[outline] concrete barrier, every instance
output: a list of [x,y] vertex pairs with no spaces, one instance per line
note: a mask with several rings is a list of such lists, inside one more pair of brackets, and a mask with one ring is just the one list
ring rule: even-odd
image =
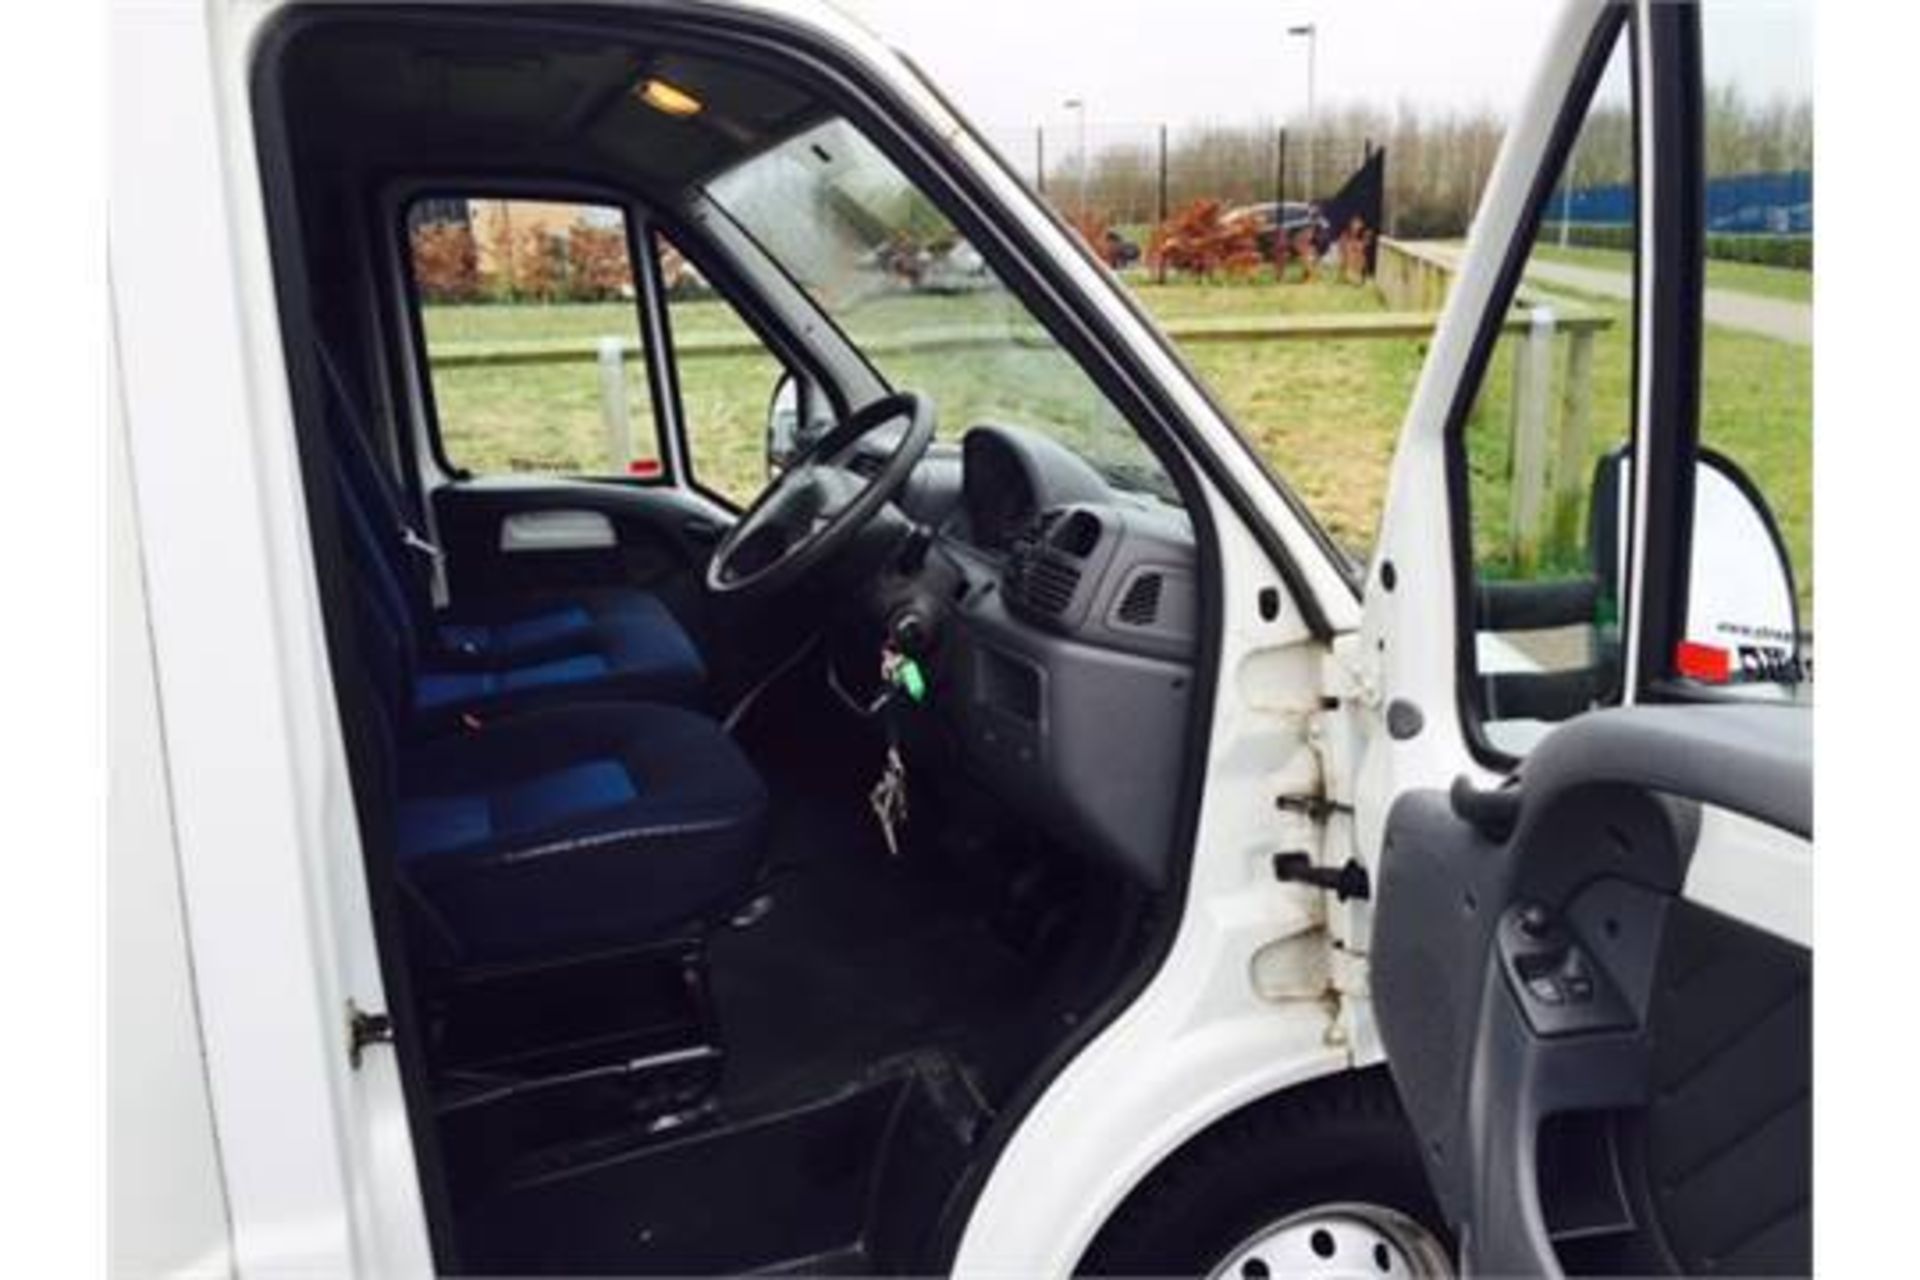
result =
[[1453,276],[1452,261],[1419,245],[1384,236],[1377,243],[1375,282],[1389,307],[1399,310],[1440,311],[1444,306]]

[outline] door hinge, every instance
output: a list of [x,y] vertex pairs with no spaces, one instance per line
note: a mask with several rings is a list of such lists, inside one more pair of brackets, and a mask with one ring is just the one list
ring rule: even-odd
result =
[[1300,814],[1314,824],[1324,824],[1336,813],[1352,813],[1351,806],[1331,799],[1323,795],[1283,795],[1275,798],[1275,807],[1281,811]]
[[352,1000],[347,1003],[348,1027],[348,1050],[350,1065],[356,1070],[360,1068],[365,1050],[374,1044],[391,1044],[394,1039],[394,1028],[391,1016],[384,1012],[373,1012],[360,1009]]
[[1339,901],[1369,900],[1371,892],[1370,878],[1364,866],[1352,858],[1339,867],[1318,866],[1314,863],[1311,855],[1305,852],[1282,852],[1274,855],[1273,868],[1276,879],[1284,883],[1297,883],[1310,885],[1333,892]]

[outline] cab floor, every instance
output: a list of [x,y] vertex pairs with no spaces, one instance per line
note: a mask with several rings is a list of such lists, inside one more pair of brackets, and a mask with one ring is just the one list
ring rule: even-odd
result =
[[769,881],[770,909],[747,927],[722,929],[709,943],[710,985],[727,1055],[720,1100],[723,1113],[740,1114],[793,1105],[867,1078],[899,1056],[932,1051],[946,1052],[970,1072],[984,1068],[1005,1010],[1033,990],[1031,964],[996,931],[993,902],[935,855],[912,847],[901,857],[889,853],[859,794],[804,778],[776,791]]
[[1036,862],[1018,830],[953,848],[953,823],[927,803],[901,857],[889,853],[864,799],[878,769],[879,749],[860,729],[803,696],[772,723],[809,725],[808,734],[742,732],[741,741],[768,782],[772,804],[764,912],[715,932],[707,943],[707,990],[725,1058],[713,1104],[685,1128],[655,1135],[610,1133],[550,1165],[523,1169],[464,1207],[459,1231],[465,1268],[476,1274],[839,1273],[914,1270],[950,1193],[995,1109],[1059,1029],[1058,948],[1039,944],[1032,923],[1074,901],[1073,886],[1023,872]]

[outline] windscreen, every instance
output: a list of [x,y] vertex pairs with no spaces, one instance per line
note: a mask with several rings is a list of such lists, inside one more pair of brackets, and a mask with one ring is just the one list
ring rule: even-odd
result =
[[975,423],[1016,424],[1045,432],[1098,468],[1115,487],[1175,501],[1173,486],[1133,428],[926,195],[852,125],[835,118],[727,169],[707,185],[706,194],[792,277],[892,387],[919,391],[933,399],[944,435],[952,437]]

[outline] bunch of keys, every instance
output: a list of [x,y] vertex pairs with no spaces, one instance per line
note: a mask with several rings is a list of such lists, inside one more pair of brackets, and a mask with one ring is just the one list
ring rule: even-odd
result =
[[900,835],[909,820],[909,804],[905,763],[899,748],[893,715],[893,703],[903,694],[917,702],[924,696],[924,686],[919,669],[911,660],[890,647],[882,652],[881,679],[887,691],[880,709],[886,727],[888,744],[881,775],[869,795],[869,802],[891,855],[901,856]]
[[889,743],[880,778],[870,792],[869,801],[891,855],[897,858],[901,855],[899,840],[909,816],[907,782],[904,762],[897,745]]

